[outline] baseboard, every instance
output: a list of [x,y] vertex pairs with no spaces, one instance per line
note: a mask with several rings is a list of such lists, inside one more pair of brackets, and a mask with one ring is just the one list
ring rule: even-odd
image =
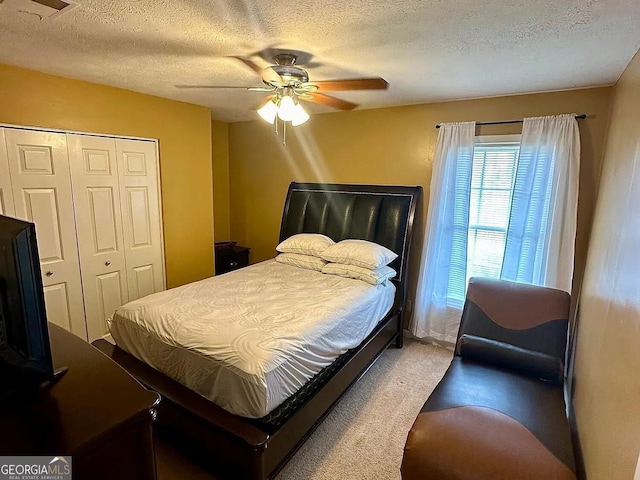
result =
[[408,329],[403,329],[403,337],[412,339],[417,341],[421,343],[432,344],[444,348],[448,350],[453,351],[455,346],[449,343],[440,341],[429,337],[425,338],[421,338],[417,337],[411,333]]
[[587,478],[582,449],[575,416],[573,405],[569,402],[568,417],[570,427],[575,460],[576,472],[576,476],[578,480],[587,480]]

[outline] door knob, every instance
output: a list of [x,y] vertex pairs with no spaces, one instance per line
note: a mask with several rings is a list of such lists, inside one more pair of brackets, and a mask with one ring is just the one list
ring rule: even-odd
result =
[[105,266],[107,266],[111,265],[111,262],[109,261],[105,261]]
[[44,274],[48,277],[52,277],[50,276],[54,275],[54,272],[50,271],[48,271]]

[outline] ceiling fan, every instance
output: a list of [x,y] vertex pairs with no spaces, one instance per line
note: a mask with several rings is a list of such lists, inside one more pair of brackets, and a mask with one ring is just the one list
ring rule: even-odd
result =
[[310,82],[308,72],[297,65],[298,55],[291,53],[278,53],[273,58],[273,64],[263,69],[251,60],[244,57],[231,57],[239,60],[261,77],[264,86],[256,87],[221,86],[207,85],[176,85],[177,88],[242,88],[252,91],[266,92],[270,94],[264,101],[258,109],[259,115],[268,122],[274,124],[276,117],[285,122],[290,121],[295,126],[305,122],[309,117],[297,100],[308,101],[341,110],[352,110],[359,105],[325,94],[325,92],[363,90],[384,90],[388,88],[388,83],[381,77],[329,80]]

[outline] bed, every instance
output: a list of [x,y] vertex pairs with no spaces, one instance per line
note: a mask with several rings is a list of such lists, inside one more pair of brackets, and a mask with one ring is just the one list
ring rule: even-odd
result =
[[[325,364],[308,379],[309,375],[296,376],[311,359],[291,360],[287,370],[273,370],[277,376],[287,375],[289,389],[266,390],[272,370],[263,367],[256,369],[269,374],[258,380],[230,378],[239,375],[223,374],[201,361],[206,348],[219,350],[220,346],[202,346],[192,332],[172,332],[193,348],[188,348],[201,374],[192,384],[171,371],[172,378],[158,371],[173,365],[184,365],[187,361],[166,349],[168,327],[160,321],[156,322],[157,336],[165,342],[144,346],[151,335],[137,335],[137,311],[147,311],[158,303],[180,301],[195,289],[202,290],[201,297],[216,288],[216,277],[158,294],[157,298],[140,299],[120,313],[136,321],[122,322],[113,330],[117,341],[123,349],[100,339],[92,343],[144,384],[162,395],[163,400],[158,409],[157,431],[170,441],[201,461],[219,478],[271,479],[275,476],[349,388],[391,343],[402,348],[403,313],[406,301],[407,267],[415,209],[421,191],[420,187],[320,184],[303,184],[294,182],[289,187],[285,203],[280,232],[281,241],[297,233],[321,233],[337,241],[349,238],[364,239],[383,245],[399,255],[390,266],[398,272],[388,288],[364,288],[363,282],[335,277],[317,272],[296,272],[296,268],[269,261],[224,275],[225,284],[250,285],[250,277],[267,272],[271,275],[289,277],[315,285],[327,298],[321,305],[332,306],[332,292],[354,286],[353,303],[361,310],[348,311],[342,306],[330,309],[354,320],[340,338],[329,328],[314,334],[317,340],[329,339],[341,348],[339,358]],[[211,306],[224,310],[225,296],[212,297],[205,308],[199,305],[181,309],[188,312],[201,311],[200,328],[209,328],[206,319],[218,314]],[[223,391],[236,392],[223,398],[209,395],[211,379],[222,382]],[[347,344],[357,329],[365,339],[356,345]],[[312,349],[313,361],[322,363],[326,352]],[[254,325],[248,325],[247,332],[259,333]],[[296,330],[306,328],[302,317],[300,327],[291,328]],[[294,326],[295,313],[292,308],[290,321]],[[158,366],[162,359],[169,359],[167,365]],[[237,402],[238,396],[246,397],[247,402]],[[372,315],[362,315],[362,307],[369,311]],[[237,333],[230,332],[231,338],[237,338]],[[288,367],[286,361],[277,363]]]

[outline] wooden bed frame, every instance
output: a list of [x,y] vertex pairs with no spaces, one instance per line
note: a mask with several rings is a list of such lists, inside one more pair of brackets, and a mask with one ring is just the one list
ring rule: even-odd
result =
[[396,295],[394,306],[369,337],[353,350],[354,354],[276,429],[260,428],[255,421],[232,414],[104,340],[97,340],[92,343],[145,385],[161,394],[162,401],[158,408],[157,427],[158,433],[209,469],[215,475],[221,478],[266,480],[274,477],[330,412],[342,396],[367,370],[387,347],[395,342],[397,348],[402,348],[403,314],[406,301],[407,268],[416,206],[422,187],[322,184],[303,184],[293,182],[289,187],[281,223],[280,241],[296,233],[322,233],[337,241],[347,238],[367,239],[387,247],[400,255],[391,265],[398,273],[395,279]]

